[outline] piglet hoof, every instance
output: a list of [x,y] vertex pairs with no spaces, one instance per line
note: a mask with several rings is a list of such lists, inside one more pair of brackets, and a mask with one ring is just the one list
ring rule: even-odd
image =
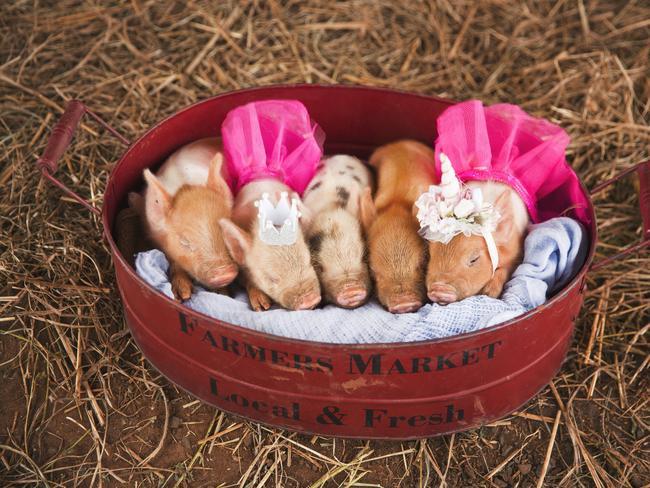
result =
[[422,300],[417,295],[411,294],[405,294],[388,297],[388,299],[384,301],[380,298],[381,303],[384,304],[388,311],[394,314],[409,313],[417,311],[422,305]]
[[271,301],[269,297],[265,293],[260,290],[253,288],[255,289],[249,289],[248,294],[251,307],[255,312],[264,311],[269,309],[271,305]]
[[495,283],[492,282],[488,283],[484,289],[484,294],[492,298],[499,298],[502,292],[503,288],[503,284]]
[[344,289],[336,295],[335,303],[339,306],[345,308],[355,308],[363,304],[367,296],[367,290],[363,287],[349,287]]
[[484,294],[492,298],[499,298],[502,293],[504,285],[507,279],[507,275],[505,270],[497,269],[494,275],[490,281],[486,284],[483,290]]
[[192,282],[183,278],[178,279],[173,279],[171,285],[172,283],[172,292],[176,300],[183,302],[190,299],[193,291]]

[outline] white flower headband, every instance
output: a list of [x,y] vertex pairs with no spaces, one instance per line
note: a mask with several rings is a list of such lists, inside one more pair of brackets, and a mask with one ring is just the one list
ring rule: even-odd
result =
[[490,203],[484,202],[481,190],[477,188],[472,189],[460,182],[457,177],[449,159],[445,154],[440,153],[442,175],[440,185],[431,185],[428,191],[422,194],[415,203],[418,209],[417,218],[420,224],[420,235],[427,240],[434,242],[449,243],[453,237],[462,233],[466,236],[479,235],[485,239],[492,264],[493,272],[498,268],[498,253],[496,244],[492,234],[496,229],[500,216]]

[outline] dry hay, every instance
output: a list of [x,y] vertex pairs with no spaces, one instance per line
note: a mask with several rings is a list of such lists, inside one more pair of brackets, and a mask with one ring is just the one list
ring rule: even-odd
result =
[[[68,98],[79,97],[132,140],[156,121],[201,98],[236,88],[282,82],[358,83],[393,87],[462,99],[478,96],[487,102],[510,101],[562,125],[572,134],[569,159],[589,187],[648,157],[650,142],[650,9],[645,2],[564,1],[515,3],[505,2],[370,2],[181,2],[135,0],[120,2],[2,2],[0,9],[0,111],[2,163],[0,170],[0,486],[527,486],[597,486],[638,487],[650,482],[649,339],[650,257],[647,251],[589,275],[589,291],[567,362],[553,384],[514,415],[479,430],[417,442],[366,442],[311,438],[243,422],[192,399],[159,376],[142,357],[125,328],[110,260],[97,219],[41,182],[34,163],[44,147],[48,131]],[[121,149],[88,122],[62,160],[59,175],[75,190],[100,206],[107,174]],[[597,207],[601,237],[598,255],[612,254],[640,238],[639,211],[632,178],[598,195]]]

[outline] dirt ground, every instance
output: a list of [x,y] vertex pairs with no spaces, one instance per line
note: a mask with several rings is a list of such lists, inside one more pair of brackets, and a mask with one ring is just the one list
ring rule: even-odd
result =
[[[147,363],[126,329],[108,251],[101,238],[101,223],[85,209],[41,181],[35,163],[67,99],[78,97],[132,140],[156,122],[195,101],[233,89],[276,83],[338,83],[386,86],[458,99],[477,97],[488,103],[507,101],[560,124],[572,135],[568,159],[589,188],[647,158],[650,142],[650,4],[640,1],[611,2],[584,0],[462,2],[302,1],[185,2],[132,0],[120,2],[2,2],[0,6],[0,422],[0,486],[107,487],[343,486],[552,487],[650,487],[650,348],[650,254],[646,250],[589,274],[587,294],[567,361],[550,386],[513,415],[474,431],[413,442],[366,442],[303,436],[246,422],[201,403],[173,386]],[[100,207],[107,175],[122,149],[87,120],[60,163],[58,175],[72,188]],[[596,197],[600,237],[597,258],[614,254],[642,237],[636,185],[629,177]]]

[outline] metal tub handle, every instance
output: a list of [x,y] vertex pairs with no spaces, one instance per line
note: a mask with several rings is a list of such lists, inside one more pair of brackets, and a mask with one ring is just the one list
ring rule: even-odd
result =
[[591,266],[590,270],[594,271],[610,264],[614,261],[626,256],[650,245],[650,160],[649,160],[630,167],[614,177],[596,186],[590,193],[592,197],[615,182],[633,172],[636,172],[639,179],[639,206],[642,219],[642,224],[643,230],[641,242],[630,246],[616,255],[601,260],[595,263]]
[[70,189],[53,175],[58,167],[58,162],[70,144],[83,115],[88,114],[122,143],[128,146],[131,143],[96,114],[88,109],[81,101],[72,99],[67,104],[64,112],[50,133],[46,148],[37,163],[43,176],[69,196],[97,215],[101,215],[99,210]]

